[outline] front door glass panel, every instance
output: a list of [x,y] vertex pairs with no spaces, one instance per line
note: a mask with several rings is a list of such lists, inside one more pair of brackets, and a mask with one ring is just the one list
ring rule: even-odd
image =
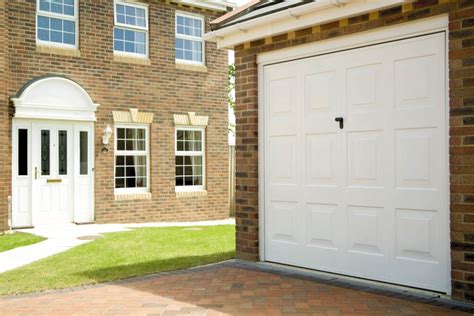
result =
[[59,130],[61,131],[58,131],[58,167],[59,175],[67,175],[67,131],[63,130]]
[[41,130],[41,174],[44,175],[50,175],[50,131],[48,130]]

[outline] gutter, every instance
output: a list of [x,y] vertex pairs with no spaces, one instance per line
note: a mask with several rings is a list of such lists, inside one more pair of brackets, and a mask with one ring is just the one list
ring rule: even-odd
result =
[[271,14],[234,24],[227,27],[209,32],[205,34],[204,39],[208,41],[216,41],[221,40],[226,36],[230,34],[241,32],[245,33],[249,30],[258,26],[272,23],[289,18],[297,19],[301,16],[314,11],[323,10],[332,7],[339,7],[351,2],[351,0],[333,0],[323,1],[319,0],[308,4],[290,8]]

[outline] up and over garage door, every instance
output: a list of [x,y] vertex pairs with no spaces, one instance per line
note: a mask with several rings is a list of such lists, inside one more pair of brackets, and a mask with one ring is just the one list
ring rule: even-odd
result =
[[263,67],[264,109],[264,208],[265,260],[445,292],[447,288],[448,237],[447,232],[447,152],[445,54],[445,37],[444,32],[430,35],[270,65]]

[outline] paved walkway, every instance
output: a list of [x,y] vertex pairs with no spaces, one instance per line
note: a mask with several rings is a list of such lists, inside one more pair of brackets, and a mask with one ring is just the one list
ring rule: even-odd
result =
[[235,219],[227,219],[225,220],[193,222],[177,222],[155,223],[133,224],[96,224],[84,225],[66,224],[58,226],[53,226],[39,227],[32,229],[24,229],[19,231],[30,233],[48,238],[47,240],[39,243],[6,251],[0,253],[0,273],[22,266],[47,257],[67,250],[77,246],[92,241],[94,237],[104,233],[113,232],[127,231],[134,228],[147,227],[191,226],[207,226],[214,225],[235,224]]
[[[219,264],[188,270],[133,279],[79,289],[13,297],[0,298],[0,315],[142,315],[272,315],[289,314],[314,315],[469,315],[464,312],[452,308],[461,308],[433,299],[379,291],[368,288],[352,288],[346,284],[335,285],[329,280],[316,281],[303,276],[256,268],[257,265],[227,262]],[[471,311],[465,307],[464,311]]]

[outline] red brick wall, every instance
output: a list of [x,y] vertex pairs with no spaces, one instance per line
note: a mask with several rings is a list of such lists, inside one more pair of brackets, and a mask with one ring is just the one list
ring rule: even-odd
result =
[[236,117],[237,121],[236,166],[236,191],[237,257],[258,261],[258,148],[257,144],[258,100],[257,71],[256,56],[260,53],[345,35],[353,34],[372,29],[420,19],[449,12],[450,27],[449,32],[450,109],[450,160],[451,182],[451,229],[452,279],[453,297],[459,299],[474,300],[474,72],[474,0],[421,0],[414,3],[326,24],[243,44],[236,47]]
[[[80,57],[38,52],[35,40],[35,16],[36,0],[22,1],[0,1],[7,4],[8,23],[3,23],[0,6],[0,24],[8,26],[0,28],[0,46],[5,43],[1,38],[7,28],[9,37],[8,48],[10,62],[3,68],[3,55],[0,51],[0,70],[7,75],[0,75],[1,107],[6,127],[0,129],[0,149],[3,155],[0,201],[0,222],[5,220],[6,195],[11,194],[11,131],[11,115],[7,119],[7,112],[13,113],[12,106],[5,103],[8,97],[14,94],[32,78],[47,74],[65,75],[79,83],[90,95],[95,102],[100,104],[95,125],[95,202],[96,222],[131,222],[223,219],[228,216],[228,156],[227,133],[228,124],[227,99],[227,52],[216,48],[215,43],[206,43],[206,58],[207,72],[200,72],[175,69],[175,10],[189,11],[204,15],[207,22],[216,17],[218,13],[191,8],[184,6],[180,7],[160,1],[143,1],[149,4],[149,52],[150,65],[114,61],[113,50],[113,0],[79,0],[79,43]],[[154,113],[154,121],[150,129],[150,145],[151,199],[127,201],[114,201],[114,150],[111,144],[108,153],[102,153],[101,136],[106,124],[113,126],[112,110],[128,111],[129,107]],[[189,112],[209,116],[209,124],[206,130],[207,168],[207,196],[177,198],[175,193],[174,176],[174,127],[173,114]],[[8,81],[6,88],[2,81],[6,77]]]

